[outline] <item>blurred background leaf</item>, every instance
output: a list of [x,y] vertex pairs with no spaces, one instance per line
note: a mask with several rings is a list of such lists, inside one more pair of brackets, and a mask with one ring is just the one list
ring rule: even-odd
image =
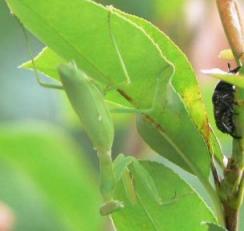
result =
[[28,124],[5,126],[0,127],[0,159],[1,166],[0,170],[1,188],[0,192],[1,200],[8,204],[12,209],[16,217],[16,230],[82,230],[93,231],[101,229],[101,218],[98,212],[101,201],[93,169],[89,164],[82,153],[72,141],[59,130],[45,124],[28,123]]

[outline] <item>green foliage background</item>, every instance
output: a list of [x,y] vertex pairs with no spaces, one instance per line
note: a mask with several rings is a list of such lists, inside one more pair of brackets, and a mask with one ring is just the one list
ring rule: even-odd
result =
[[[17,218],[16,230],[105,230],[104,221],[99,217],[97,212],[101,201],[98,191],[97,162],[95,154],[87,138],[81,130],[78,122],[65,98],[54,91],[43,89],[37,85],[32,73],[15,68],[30,58],[27,50],[23,33],[17,21],[10,15],[5,3],[0,1],[0,49],[0,74],[0,117],[1,121],[0,152],[0,199],[13,209]],[[173,40],[178,41],[184,51],[188,49],[186,40],[187,36],[192,36],[186,25],[185,34],[179,29],[184,22],[179,23],[179,17],[183,17],[183,8],[185,1],[172,1],[166,5],[164,0],[146,1],[123,1],[104,1],[105,4],[113,4],[119,8],[131,13],[144,17],[157,23],[161,19],[164,23],[163,30],[172,36]],[[129,126],[134,122],[134,118],[130,116],[115,116],[117,133],[114,149],[114,153],[137,149],[126,147],[127,137],[133,129]],[[205,193],[194,178],[187,173],[183,173],[186,179],[197,188],[204,198]],[[203,86],[210,115],[211,111],[210,99],[213,86]],[[36,53],[44,46],[30,36],[32,45]],[[36,159],[32,159],[27,153],[33,153]],[[141,148],[139,154],[149,152]],[[67,173],[66,169],[75,169],[72,171]],[[176,171],[181,171],[177,167],[173,166]],[[223,136],[222,141],[229,140]],[[71,158],[69,150],[72,150]],[[121,220],[115,216],[115,220]],[[178,24],[178,27],[171,27]],[[164,14],[164,10],[169,13]],[[168,164],[167,160],[162,160]],[[51,126],[46,124],[55,124]],[[121,224],[122,230],[124,224]]]

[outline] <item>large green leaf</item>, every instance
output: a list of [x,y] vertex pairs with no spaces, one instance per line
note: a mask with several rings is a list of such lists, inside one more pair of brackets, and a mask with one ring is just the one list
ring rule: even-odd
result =
[[179,93],[185,105],[195,124],[202,133],[209,148],[211,153],[216,156],[221,166],[223,162],[223,155],[218,142],[209,125],[208,121],[207,112],[201,96],[200,89],[197,81],[196,76],[190,63],[184,53],[161,31],[156,27],[147,21],[141,18],[118,11],[120,13],[131,20],[139,26],[141,26],[159,47],[162,53],[168,60],[174,64],[175,73],[172,77],[172,83],[177,92]]
[[151,115],[159,120],[164,126],[158,126],[154,121],[152,122],[146,117],[142,117],[139,119],[138,128],[139,132],[146,142],[155,150],[160,154],[187,170],[200,177],[200,178],[208,176],[209,166],[210,161],[206,149],[206,145],[202,142],[198,142],[202,139],[200,133],[197,133],[195,128],[192,123],[188,123],[188,115],[186,111],[175,92],[171,89],[164,89],[170,91],[171,94],[164,106],[163,105],[164,110],[156,110],[155,115]]
[[115,194],[116,198],[124,202],[125,208],[117,212],[112,215],[115,226],[118,231],[151,231],[161,230],[174,231],[178,230],[185,231],[191,230],[204,231],[208,230],[207,226],[202,225],[202,222],[205,221],[214,223],[215,219],[206,204],[202,201],[194,190],[190,187],[177,175],[167,168],[160,164],[147,161],[141,161],[142,166],[145,168],[154,180],[156,186],[162,200],[162,204],[157,203],[157,202],[145,188],[145,182],[135,170],[132,165],[129,167],[132,173],[136,194],[136,202],[131,203],[127,196],[127,195],[122,183],[117,186]]
[[151,148],[155,150],[158,153],[187,171],[193,173],[193,171],[189,165],[186,162],[184,158],[184,154],[183,156],[178,152],[177,147],[176,147],[168,142],[164,136],[164,134],[157,131],[151,124],[144,121],[143,117],[138,117],[137,120],[137,127],[140,134],[148,144],[150,144]]
[[[175,68],[175,72],[173,78],[173,84],[177,91],[181,96],[186,106],[196,125],[203,134],[211,152],[216,156],[222,165],[223,157],[219,145],[208,123],[207,115],[205,107],[202,100],[199,87],[196,78],[196,76],[189,62],[181,50],[164,34],[157,28],[147,21],[137,17],[122,12],[118,10],[116,10],[117,13],[125,17],[142,28],[158,46],[164,56],[174,64]],[[52,77],[58,79],[56,68],[62,61],[57,54],[50,50],[46,48],[35,60],[36,66],[39,70]],[[32,68],[32,62],[27,62],[24,66],[28,68]],[[141,68],[136,72],[141,77]],[[128,48],[124,52],[126,53],[130,48],[130,44],[128,44]],[[113,95],[112,99],[116,101],[115,96]],[[144,71],[146,67],[144,67],[143,70]],[[126,29],[124,29],[126,34]],[[140,43],[137,44],[140,46]]]
[[[39,221],[34,214],[43,207],[51,211],[44,214],[49,217],[49,213],[60,222],[60,227],[65,227],[65,230],[76,231],[80,230],[95,231],[99,230],[101,223],[99,212],[100,200],[99,191],[96,182],[91,173],[89,165],[81,155],[74,144],[60,131],[44,124],[38,125],[29,123],[22,126],[6,126],[0,128],[0,145],[1,175],[5,172],[5,176],[9,177],[10,181],[6,182],[1,178],[0,195],[8,201],[13,207],[17,215],[20,214],[16,219],[25,227],[31,227],[32,220],[27,216],[27,214],[34,213],[30,216],[35,218],[33,222],[43,222],[42,230],[46,230],[45,225],[47,219],[42,213]],[[27,203],[35,203],[35,199],[38,203],[36,212],[34,204],[32,207]],[[52,230],[63,230],[54,224]],[[27,204],[25,209],[23,205],[22,198]],[[29,194],[23,195],[24,190]],[[26,211],[26,215],[20,213]],[[41,200],[43,206],[39,205]],[[22,192],[19,196],[18,192]],[[39,230],[35,228],[31,230]],[[17,185],[13,186],[14,182]]]
[[[51,75],[50,69],[56,68],[57,63],[53,57],[55,53],[67,60],[74,59],[80,67],[95,79],[112,88],[116,87],[117,91],[109,91],[109,99],[123,104],[121,94],[135,108],[144,112],[147,119],[159,133],[163,130],[167,137],[167,141],[174,141],[174,145],[186,156],[190,157],[189,161],[197,166],[193,172],[197,175],[199,174],[207,179],[210,167],[210,155],[205,141],[195,125],[188,115],[180,98],[170,84],[170,79],[173,75],[174,69],[172,65],[162,54],[162,48],[155,42],[162,37],[170,44],[169,39],[162,34],[150,37],[145,28],[149,27],[148,32],[152,25],[138,19],[133,19],[138,25],[133,22],[119,11],[109,9],[90,1],[75,0],[71,1],[66,0],[62,1],[52,0],[47,3],[39,0],[34,2],[29,0],[7,0],[14,12],[29,29],[51,48],[54,52],[47,51],[42,54],[49,59],[41,62],[46,69],[41,71]],[[193,82],[188,89],[188,94],[182,95],[184,100],[194,98],[188,105],[196,101],[196,115],[205,113],[201,111],[202,105],[196,100],[195,87],[197,90],[196,79],[189,78],[189,84]],[[171,61],[180,53],[174,45],[168,46],[168,53],[177,51]],[[50,58],[55,67],[47,68]],[[185,64],[182,74],[190,67]],[[153,27],[152,32],[161,33]],[[205,128],[207,124],[199,124]],[[184,86],[179,85],[178,90]],[[47,53],[51,54],[51,59]],[[130,84],[125,82],[130,80]],[[38,68],[38,61],[36,67]]]

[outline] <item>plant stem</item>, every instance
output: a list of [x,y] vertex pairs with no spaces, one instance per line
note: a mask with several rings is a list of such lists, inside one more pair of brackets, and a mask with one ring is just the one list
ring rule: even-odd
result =
[[220,225],[224,225],[225,223],[223,215],[223,208],[220,199],[217,194],[213,187],[212,186],[209,182],[210,181],[202,181],[200,178],[201,183],[203,184],[209,195],[213,203],[214,209],[214,210],[216,214],[218,222]]
[[238,5],[237,1],[235,0],[217,0],[217,4],[219,13],[226,36],[229,42],[231,48],[236,60],[237,64],[240,64],[240,60],[244,59],[244,55],[243,57],[244,52],[243,33],[243,27]]
[[[228,164],[224,172],[224,178],[221,183],[220,190],[220,196],[224,209],[226,228],[230,231],[237,231],[239,224],[238,224],[240,208],[243,200],[243,177],[244,157],[244,110],[241,106],[237,105],[235,109],[234,123],[236,128],[235,131],[237,135],[243,138],[233,140],[233,149],[231,158],[228,160]],[[235,58],[237,65],[243,66],[244,62],[244,35],[242,22],[239,11],[238,5],[236,0],[217,0],[217,3],[220,17],[228,40]],[[235,101],[239,102],[244,98],[244,90],[236,87]]]

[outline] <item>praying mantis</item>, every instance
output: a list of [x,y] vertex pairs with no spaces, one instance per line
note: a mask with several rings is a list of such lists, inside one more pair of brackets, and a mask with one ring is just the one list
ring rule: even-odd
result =
[[[113,161],[111,156],[111,152],[114,136],[114,127],[110,111],[104,100],[104,96],[95,81],[84,72],[77,67],[75,61],[73,61],[63,64],[58,67],[58,71],[61,83],[60,85],[43,83],[35,67],[35,61],[32,59],[33,68],[37,82],[44,88],[63,90],[66,94],[74,110],[78,116],[82,124],[85,131],[93,144],[94,148],[97,152],[97,156],[99,160],[100,170],[100,190],[104,200],[104,204],[101,206],[100,211],[101,215],[108,215],[124,207],[123,201],[116,200],[113,195],[113,192],[117,184],[122,180],[127,196],[132,203],[136,203],[136,190],[130,170],[132,165],[136,173],[145,183],[145,188],[159,204],[162,203],[159,193],[155,184],[149,173],[146,170],[140,163],[139,161],[132,157],[127,157],[121,154]],[[122,56],[121,54],[111,27],[111,14],[113,9],[110,5],[108,8],[108,26],[112,43],[116,52],[124,74],[126,84],[130,84],[130,77]],[[27,41],[28,41],[27,35],[24,28],[23,30]],[[144,112],[137,110],[132,110],[131,112]],[[30,55],[32,53],[30,47],[28,47]]]
[[[113,143],[114,129],[109,108],[104,100],[104,96],[103,92],[93,78],[92,74],[89,76],[79,68],[75,61],[79,64],[78,59],[73,61],[69,58],[68,62],[58,67],[61,85],[56,85],[43,83],[36,74],[37,82],[43,87],[59,89],[65,92],[74,110],[79,117],[83,125],[85,131],[88,135],[94,147],[97,151],[98,157],[100,164],[100,189],[104,199],[104,205],[100,208],[101,215],[108,215],[126,206],[122,201],[117,200],[114,194],[114,190],[117,184],[122,181],[127,195],[133,204],[137,200],[136,183],[132,177],[135,172],[144,180],[145,189],[150,191],[153,198],[161,205],[160,196],[153,180],[137,159],[124,157],[126,156],[121,155],[113,161],[111,155],[111,148]],[[131,100],[135,99],[132,105],[137,109],[133,110],[127,110],[127,112],[135,112],[143,117],[148,119],[148,123],[152,126],[152,130],[157,132],[160,136],[157,140],[164,140],[168,145],[173,154],[177,156],[180,166],[184,165],[185,169],[202,179],[203,185],[207,179],[205,179],[207,170],[201,168],[196,160],[189,155],[191,152],[190,148],[181,145],[181,142],[174,140],[177,134],[170,130],[171,125],[167,123],[167,117],[172,119],[168,121],[178,121],[179,117],[177,113],[186,119],[188,115],[184,109],[184,105],[176,102],[181,101],[168,81],[174,73],[174,65],[170,65],[165,58],[165,66],[160,62],[160,66],[155,73],[152,84],[139,85],[143,91],[139,92],[144,94],[142,87],[148,87],[152,89],[148,97],[141,98],[137,95],[132,95]],[[131,86],[138,87],[134,82],[134,78],[130,78],[130,66],[134,64],[129,62],[128,69],[125,61],[128,62],[127,57],[123,58],[123,49],[120,53],[120,41],[112,27],[117,24],[111,22],[113,9],[108,6],[107,15],[107,26],[110,37],[110,41],[113,47],[114,57],[119,63],[124,77],[123,86]],[[202,140],[197,130],[190,121],[188,127],[188,123],[180,124],[178,130],[189,131],[193,134],[197,133],[200,141]],[[198,148],[205,154],[207,149],[205,143],[199,141]],[[120,90],[120,86],[112,85],[108,89]],[[156,50],[157,46],[151,41],[154,47],[150,46]],[[168,93],[172,93],[167,103]],[[147,138],[153,136],[145,132]],[[35,63],[32,59],[33,66],[35,72]],[[149,98],[146,104],[140,104],[140,102],[145,102]],[[134,77],[135,73],[131,73],[131,77]],[[131,170],[132,166],[135,170],[133,173]],[[209,187],[213,195],[214,193],[211,187]],[[162,76],[163,76],[164,85],[162,85]],[[131,89],[127,93],[133,93]],[[146,39],[150,36],[145,35]],[[143,98],[145,101],[139,101]],[[156,109],[160,106],[160,110]],[[145,131],[145,127],[141,128]],[[152,76],[148,75],[149,79]],[[182,121],[189,121],[183,119]]]
[[[146,187],[158,203],[162,203],[158,192],[153,180],[147,172],[135,158],[129,157],[127,158],[122,155],[118,156],[114,165],[111,156],[111,151],[114,135],[114,128],[110,112],[106,104],[105,104],[103,96],[99,90],[88,76],[77,68],[73,62],[59,67],[59,71],[63,87],[74,109],[82,122],[84,128],[97,151],[97,155],[100,163],[100,190],[105,202],[103,206],[99,209],[102,215],[107,215],[115,211],[124,207],[123,202],[119,201],[113,199],[113,191],[117,183],[122,179],[124,186],[129,198],[135,198],[130,201],[135,201],[136,195],[135,188],[129,173],[129,166],[132,165],[137,173],[145,182]],[[117,177],[115,177],[115,170],[117,173]]]
[[[85,73],[81,71],[74,61],[59,66],[58,71],[60,77],[61,85],[56,85],[43,83],[37,74],[34,60],[32,60],[33,67],[37,81],[42,87],[52,88],[62,90],[66,93],[73,108],[79,117],[94,147],[97,151],[98,157],[100,164],[100,190],[104,199],[104,205],[100,208],[101,215],[107,215],[115,211],[124,207],[123,202],[116,200],[113,196],[114,189],[119,181],[122,180],[130,201],[135,201],[136,195],[136,187],[130,174],[130,168],[132,165],[139,176],[144,180],[146,189],[151,192],[152,197],[160,204],[160,196],[155,185],[153,180],[144,168],[140,166],[140,162],[135,159],[130,159],[125,166],[121,164],[114,164],[119,162],[112,161],[111,153],[111,149],[113,141],[113,124],[111,118],[110,111],[104,101],[104,96],[103,91],[99,88],[99,84]],[[172,91],[170,84],[164,84],[162,90],[162,81],[168,83],[174,72],[174,66],[167,62],[161,67],[156,80],[153,98],[148,108],[146,108],[134,105],[136,109],[131,109],[125,111],[128,112],[133,112],[139,115],[149,115],[160,106],[160,113],[164,111],[163,107],[167,106],[167,97],[168,91],[176,97],[176,92]],[[107,22],[110,39],[124,75],[124,84],[129,86],[131,82],[130,74],[128,70],[116,40],[116,36],[114,35],[111,21],[113,8],[108,6]],[[171,142],[173,138],[164,133],[167,142],[173,147],[178,146]],[[120,177],[115,177],[118,168],[121,172]],[[116,85],[111,87],[116,90]],[[194,172],[197,176],[198,169]],[[154,127],[157,128],[157,124],[153,124]],[[180,155],[184,155],[179,150]],[[168,77],[161,78],[163,75]],[[168,106],[174,107],[174,104]],[[175,101],[171,99],[171,103]],[[186,112],[184,115],[187,116]]]

